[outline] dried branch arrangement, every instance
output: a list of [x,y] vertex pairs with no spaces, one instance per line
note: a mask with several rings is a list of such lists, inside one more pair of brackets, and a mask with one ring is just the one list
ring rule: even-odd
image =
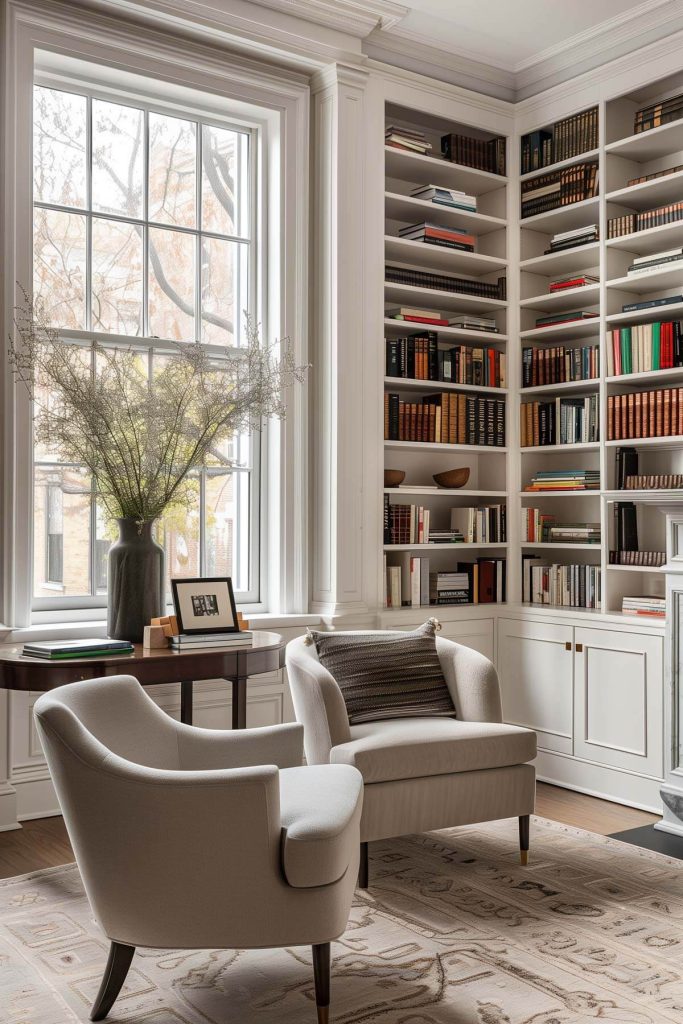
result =
[[208,464],[229,464],[220,447],[240,432],[259,429],[268,418],[284,418],[283,392],[290,386],[304,381],[308,367],[296,365],[287,339],[268,347],[260,342],[258,324],[247,315],[246,346],[217,357],[197,343],[168,344],[149,375],[147,356],[136,349],[108,347],[93,341],[84,347],[65,340],[49,323],[42,308],[25,293],[25,302],[14,311],[14,330],[9,343],[9,358],[16,380],[26,387],[34,403],[36,440],[47,443],[67,461],[83,465],[92,473],[102,500],[112,518],[132,518],[140,524],[156,519],[167,507],[186,503],[186,478],[193,469]]

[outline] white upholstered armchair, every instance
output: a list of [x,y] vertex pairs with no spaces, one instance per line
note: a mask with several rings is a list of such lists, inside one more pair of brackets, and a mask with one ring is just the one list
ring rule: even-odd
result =
[[66,685],[40,697],[35,706],[36,721],[79,868],[95,916],[111,943],[109,961],[90,1018],[98,1021],[107,1015],[121,988],[137,946],[168,948],[254,948],[312,945],[319,1023],[328,1021],[330,942],[345,931],[358,871],[359,829],[363,787],[360,773],[349,765],[303,768],[302,727],[296,724],[235,732],[199,729],[176,722],[159,709],[133,677],[121,676]]
[[498,676],[492,663],[479,652],[437,636],[437,654],[458,717],[415,717],[350,724],[342,693],[335,679],[319,661],[315,646],[301,637],[287,645],[286,663],[296,716],[304,726],[304,743],[308,765],[332,764],[354,766],[363,774],[365,792],[361,825],[360,886],[368,886],[368,842],[390,837],[510,817],[518,817],[522,864],[527,864],[529,844],[529,818],[535,803],[535,769],[530,763],[536,756],[536,734],[531,730],[503,724]]

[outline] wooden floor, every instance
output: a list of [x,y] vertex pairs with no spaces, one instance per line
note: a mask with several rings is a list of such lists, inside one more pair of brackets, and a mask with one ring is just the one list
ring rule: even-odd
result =
[[[658,820],[658,816],[545,784],[538,783],[536,813],[540,816],[598,833],[609,834],[653,823]],[[0,833],[0,878],[23,874],[37,869],[61,865],[74,859],[61,816],[25,822],[21,829]]]

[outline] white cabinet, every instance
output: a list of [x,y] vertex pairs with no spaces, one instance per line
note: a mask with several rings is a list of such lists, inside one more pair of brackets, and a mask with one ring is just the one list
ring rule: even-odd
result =
[[662,639],[656,636],[597,628],[576,628],[574,632],[574,704],[575,716],[574,755],[607,765],[658,778],[663,776],[663,688]]
[[573,683],[573,669],[572,648],[573,630],[571,626],[505,619],[498,620],[498,669],[502,692],[504,717],[507,722],[531,728],[537,732],[539,747],[553,751],[572,753]]

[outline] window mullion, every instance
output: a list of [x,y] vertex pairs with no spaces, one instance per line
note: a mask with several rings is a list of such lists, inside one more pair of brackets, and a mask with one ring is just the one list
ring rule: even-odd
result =
[[149,202],[149,112],[145,110],[143,124],[144,147],[143,158],[143,216],[142,239],[142,259],[143,263],[142,272],[142,334],[144,338],[149,338],[149,235],[148,224]]
[[86,122],[86,201],[87,205],[86,222],[86,254],[85,263],[86,267],[85,298],[85,317],[86,329],[92,331],[92,257],[93,253],[92,246],[92,175],[93,153],[92,97],[87,95]]
[[199,476],[199,569],[200,575],[204,575],[207,570],[206,543],[206,468],[201,468]]
[[195,336],[197,341],[202,342],[202,261],[202,227],[203,177],[202,172],[204,135],[202,124],[197,122],[196,153],[196,204],[195,225],[197,230],[195,280]]

